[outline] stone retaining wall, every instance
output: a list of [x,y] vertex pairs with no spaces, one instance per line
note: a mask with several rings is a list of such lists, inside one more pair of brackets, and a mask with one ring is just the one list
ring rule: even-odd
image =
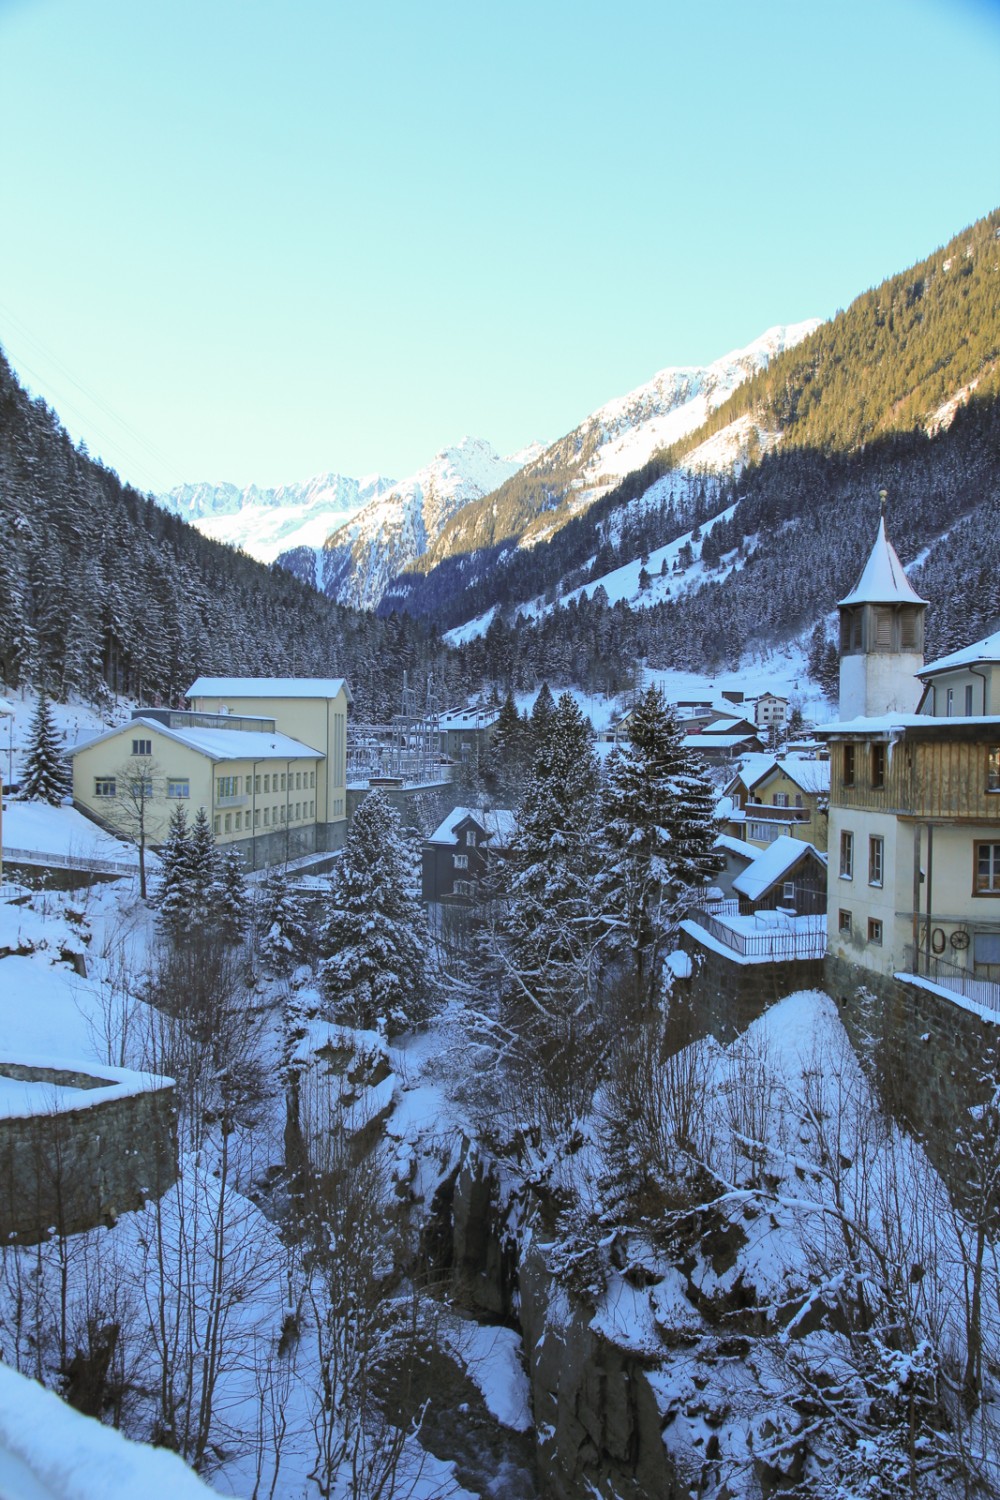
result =
[[[177,1178],[176,1101],[172,1085],[125,1094],[86,1107],[0,1118],[0,1242],[34,1244],[54,1234],[74,1234],[101,1224],[111,1225],[122,1212],[138,1209],[150,1198],[159,1198]],[[70,1087],[101,1087],[107,1081],[101,1076],[2,1064],[6,1077]]]

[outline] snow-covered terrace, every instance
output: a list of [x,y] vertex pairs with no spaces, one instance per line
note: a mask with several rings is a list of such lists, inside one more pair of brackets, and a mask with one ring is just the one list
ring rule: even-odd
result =
[[680,924],[682,930],[706,948],[740,964],[749,964],[823,959],[826,952],[826,914],[793,917],[778,911],[764,911],[751,915],[740,915],[736,901],[714,903],[711,909],[700,908]]

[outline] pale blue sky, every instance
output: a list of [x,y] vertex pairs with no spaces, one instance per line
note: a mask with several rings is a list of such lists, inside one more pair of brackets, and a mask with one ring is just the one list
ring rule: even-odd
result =
[[920,257],[1000,201],[1000,8],[971,0],[872,0],[599,4],[285,0],[0,0],[0,342],[29,385],[52,402],[75,434],[143,489],[203,478],[270,484],[328,469],[405,475],[465,432],[487,437],[502,451],[561,435],[595,407],[671,364],[708,362],[777,323],[830,315],[863,289]]

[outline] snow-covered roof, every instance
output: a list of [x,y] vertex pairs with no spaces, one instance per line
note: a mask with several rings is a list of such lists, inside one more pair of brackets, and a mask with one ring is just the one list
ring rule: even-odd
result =
[[828,792],[830,788],[830,762],[788,755],[780,759],[775,758],[773,765],[762,773],[750,784],[752,788],[758,785],[775,771],[783,773],[806,793],[821,793]]
[[465,807],[455,807],[429,837],[429,843],[456,845],[458,841],[456,830],[461,823],[470,818],[476,822],[489,838],[496,841],[499,848],[513,835],[516,825],[516,816],[511,810],[497,809],[489,811]]
[[860,716],[850,720],[834,721],[817,726],[816,733],[829,736],[853,734],[864,735],[890,735],[901,730],[912,728],[979,727],[1000,726],[1000,716],[963,716],[943,717],[914,713],[891,713],[886,715],[869,717]]
[[735,773],[729,785],[738,779],[749,789],[776,764],[774,754],[759,752],[749,752],[742,757],[739,769]]
[[719,718],[709,723],[702,731],[703,735],[714,737],[721,734],[732,733],[733,724],[746,723],[752,727],[747,732],[754,730],[750,720],[745,719],[742,714],[735,714],[729,717]]
[[257,760],[323,759],[322,753],[283,733],[194,727],[172,728],[157,720],[139,717],[91,739],[78,743],[70,753],[72,755],[106,741],[127,735],[141,725],[190,748],[214,761]]
[[921,679],[938,673],[971,665],[982,662],[1000,662],[1000,629],[981,640],[941,658],[923,667],[917,674]]
[[437,721],[438,731],[455,731],[467,729],[481,729],[494,724],[499,716],[499,708],[460,710],[441,714]]
[[780,835],[743,871],[733,879],[733,888],[751,900],[757,900],[809,852],[825,863],[824,857],[809,843],[795,839],[788,835]]
[[756,847],[741,839],[725,834],[720,834],[715,841],[715,847],[744,858],[749,862],[755,861],[760,852]]
[[880,520],[876,540],[857,584],[850,594],[840,601],[840,607],[868,603],[897,604],[927,604],[911,586],[896,552],[887,539],[884,515]]
[[702,734],[684,736],[681,742],[684,748],[698,750],[704,752],[720,749],[734,749],[755,737],[755,733],[747,733],[731,735],[717,734],[708,735]]
[[204,697],[250,697],[295,699],[310,698],[328,699],[337,697],[341,691],[345,692],[349,703],[352,699],[346,678],[325,679],[321,678],[210,677],[204,676],[198,678],[185,695],[189,699]]

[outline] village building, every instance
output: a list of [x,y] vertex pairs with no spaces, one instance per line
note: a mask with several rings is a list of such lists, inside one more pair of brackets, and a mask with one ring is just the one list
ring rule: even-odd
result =
[[789,700],[766,691],[755,702],[755,724],[762,729],[782,731],[786,726],[789,718]]
[[828,945],[832,958],[881,975],[908,975],[969,994],[1000,997],[1000,897],[1000,632],[924,667],[922,657],[924,601],[912,590],[886,537],[884,520],[858,586],[841,604],[841,720],[819,728],[831,748]]
[[512,811],[500,809],[487,811],[456,806],[424,842],[422,849],[422,897],[425,902],[467,906],[477,897],[488,869],[490,859],[508,846],[516,825]]
[[475,764],[488,749],[494,734],[500,711],[498,706],[492,706],[448,711],[438,716],[435,726],[440,753],[454,761]]
[[785,835],[810,843],[820,852],[826,852],[828,841],[828,812],[830,777],[829,761],[805,754],[788,753],[779,755],[755,754],[746,756],[725,790],[731,801],[726,831],[760,848]]
[[190,823],[203,807],[219,847],[235,847],[251,869],[341,847],[346,837],[346,725],[350,694],[345,680],[199,678],[187,694],[191,710],[139,708],[131,721],[78,744],[72,755],[74,806],[113,833],[154,847],[164,842],[173,810],[183,804]]

